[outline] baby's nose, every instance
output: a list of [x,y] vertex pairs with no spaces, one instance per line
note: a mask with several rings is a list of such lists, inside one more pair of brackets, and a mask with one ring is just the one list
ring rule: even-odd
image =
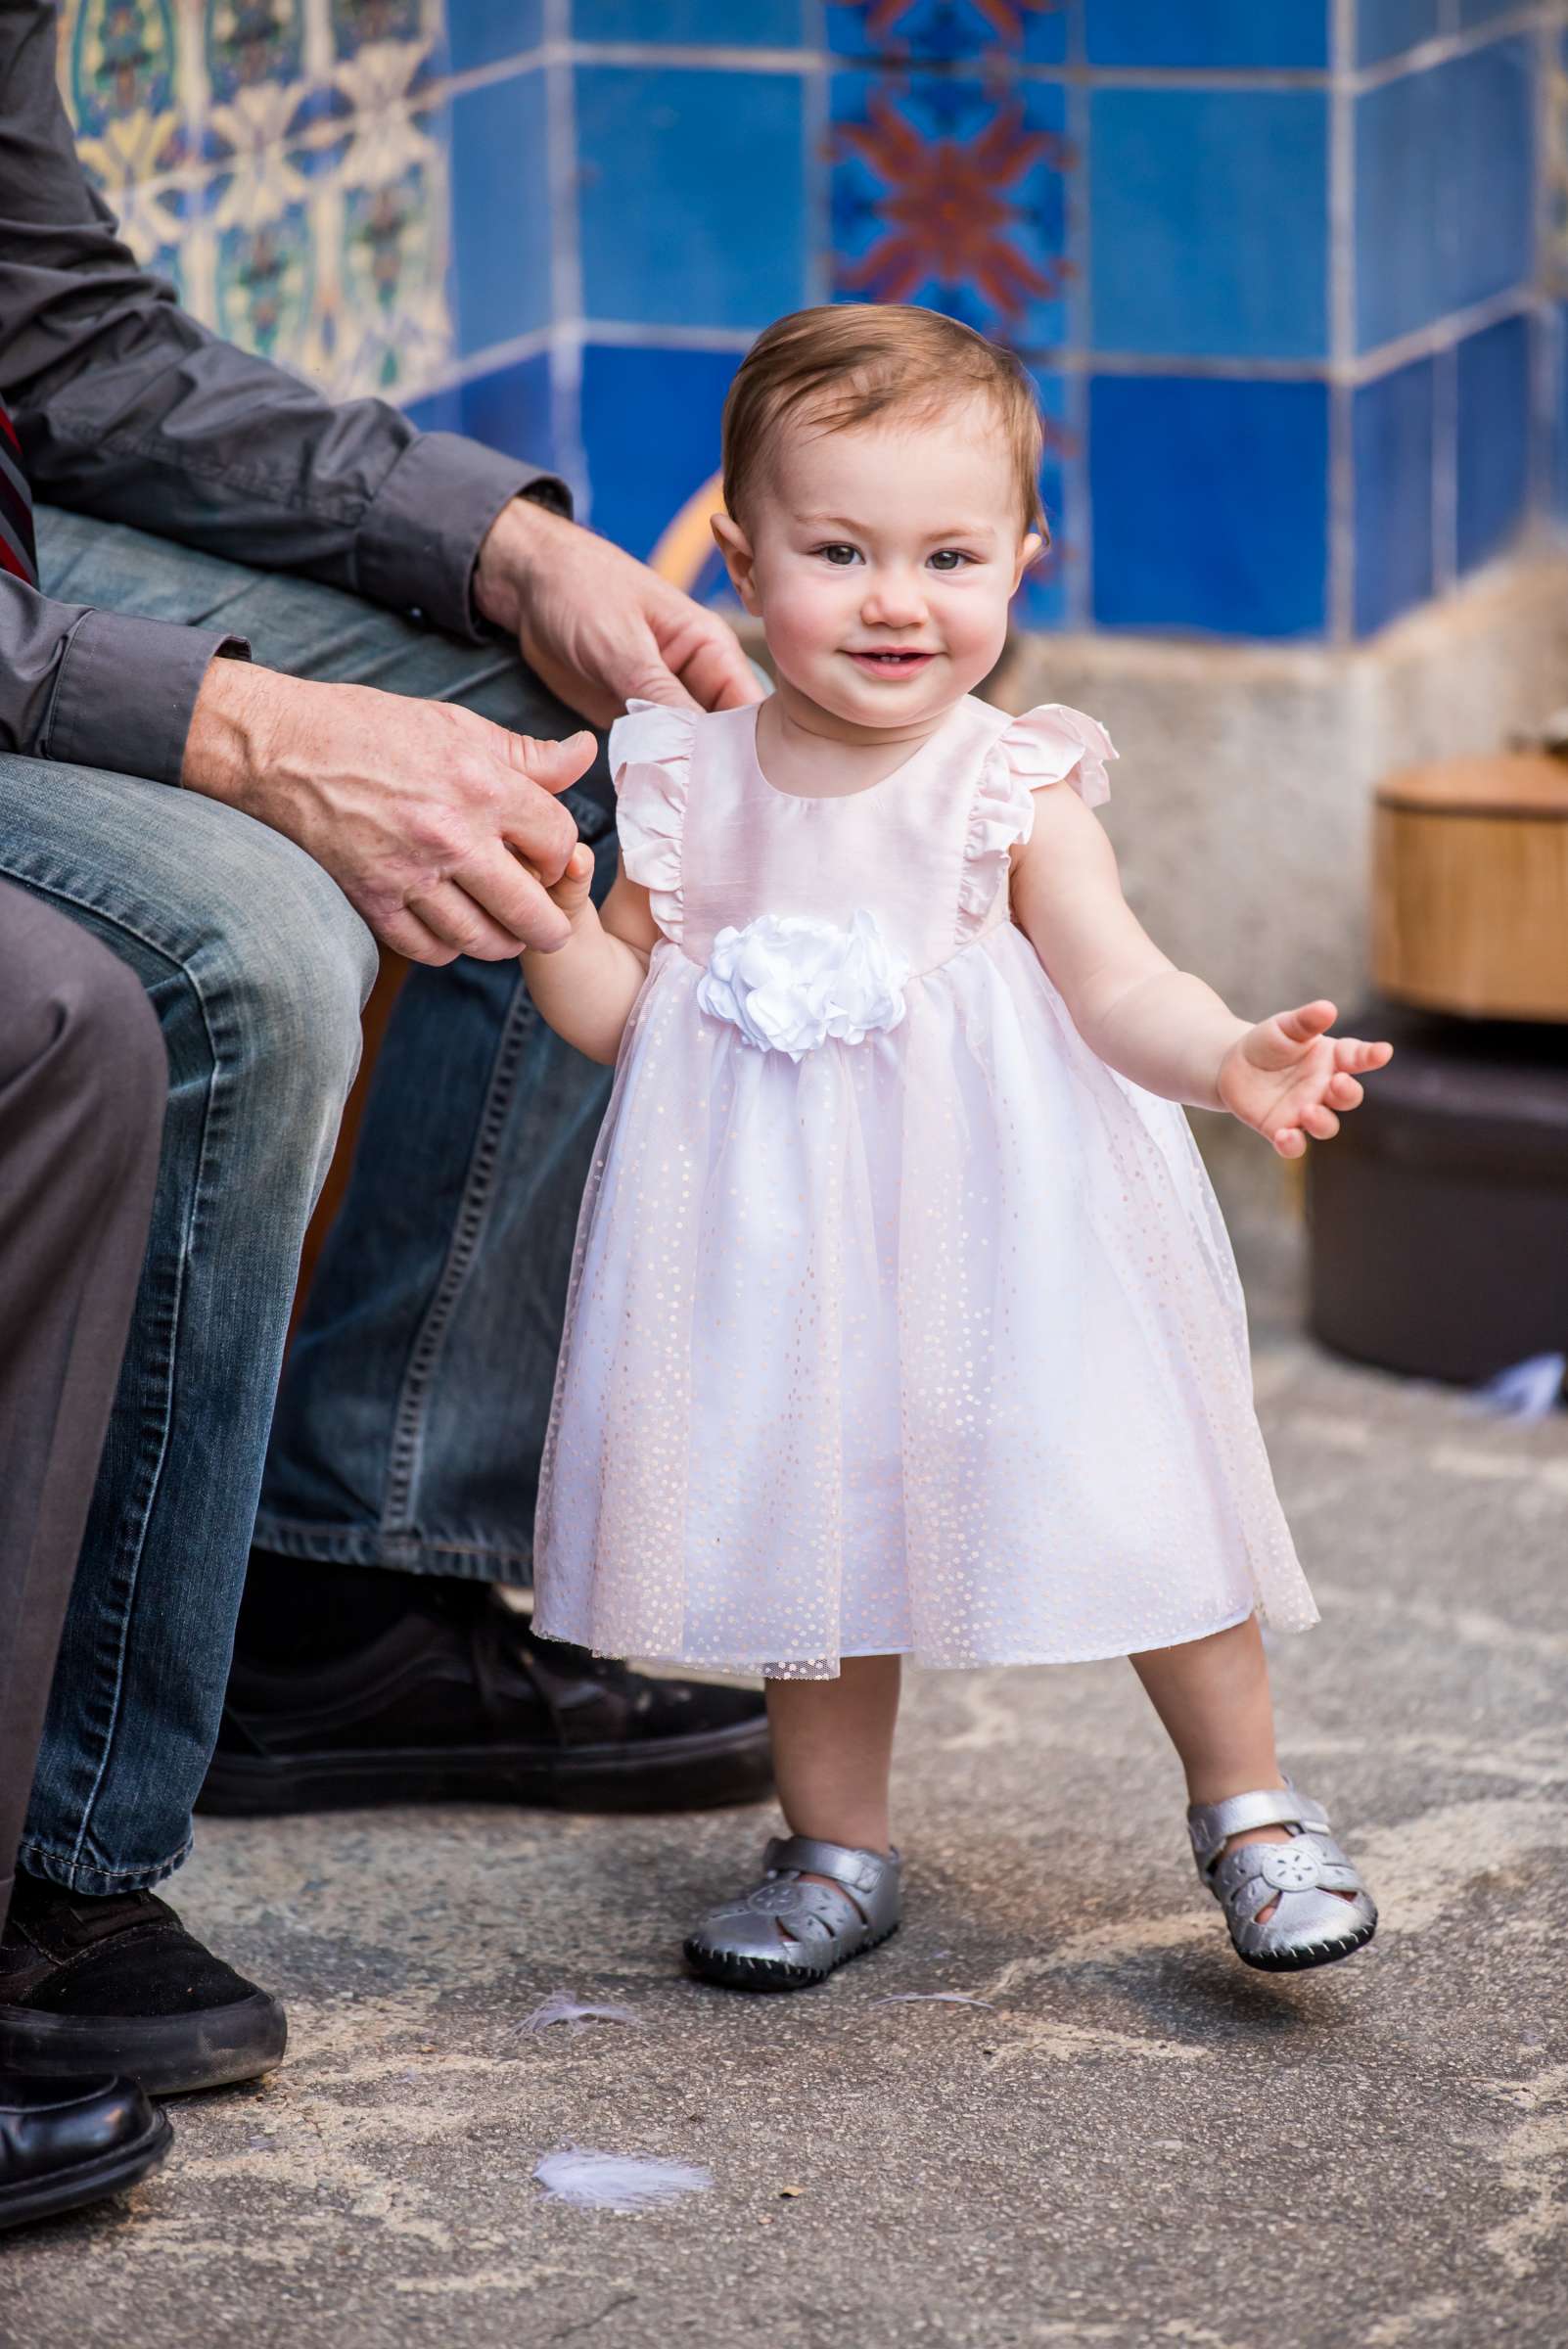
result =
[[924,619],[926,610],[925,601],[917,580],[908,575],[880,575],[868,581],[862,609],[867,624],[895,625],[914,625]]

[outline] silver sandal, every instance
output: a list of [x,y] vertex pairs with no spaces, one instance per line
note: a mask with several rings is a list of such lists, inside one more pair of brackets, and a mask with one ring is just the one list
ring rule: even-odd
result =
[[[1190,1805],[1187,1815],[1188,1829],[1199,1875],[1222,1907],[1234,1948],[1245,1963],[1264,1970],[1301,1970],[1335,1961],[1363,1947],[1375,1933],[1378,1911],[1358,1871],[1326,1832],[1329,1822],[1324,1809],[1289,1786],[1248,1792],[1209,1805]],[[1244,1843],[1220,1858],[1228,1837],[1273,1823],[1291,1828],[1290,1843]],[[1259,1911],[1276,1904],[1267,1921],[1259,1922]]]
[[[839,1965],[889,1939],[900,1922],[900,1860],[897,1851],[886,1855],[806,1837],[771,1838],[764,1851],[764,1878],[744,1897],[712,1912],[683,1946],[687,1962],[698,1975],[738,1988],[757,1991],[788,1991],[820,1984]],[[832,1883],[811,1882],[812,1877],[831,1877]]]

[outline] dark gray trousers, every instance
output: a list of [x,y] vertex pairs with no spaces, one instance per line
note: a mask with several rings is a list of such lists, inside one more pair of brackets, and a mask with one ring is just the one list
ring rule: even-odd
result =
[[77,924],[9,884],[0,883],[0,1923],[4,1918],[61,1629],[104,1440],[146,1244],[168,1078],[159,1023],[134,973]]

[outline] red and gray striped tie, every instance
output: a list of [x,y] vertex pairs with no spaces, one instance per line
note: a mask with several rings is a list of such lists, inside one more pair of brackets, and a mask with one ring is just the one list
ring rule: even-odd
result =
[[39,583],[30,493],[17,433],[4,405],[0,403],[0,570],[35,586]]

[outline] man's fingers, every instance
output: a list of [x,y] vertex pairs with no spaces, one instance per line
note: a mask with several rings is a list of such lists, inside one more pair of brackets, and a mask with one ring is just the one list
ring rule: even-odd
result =
[[442,968],[457,958],[458,949],[436,936],[420,918],[405,907],[394,913],[378,917],[371,925],[380,941],[409,961]]
[[[535,872],[498,844],[469,860],[452,874],[452,883],[475,918],[484,918],[500,943],[488,949],[465,946],[464,951],[481,952],[484,959],[499,959],[528,947],[550,949],[564,944],[570,928],[568,917],[553,902]],[[418,908],[424,918],[430,919],[423,898]]]
[[462,954],[484,960],[500,960],[515,956],[525,943],[495,919],[454,879],[433,883],[408,901],[408,909],[439,940]]
[[703,710],[713,711],[745,707],[763,698],[764,690],[732,630],[724,623],[715,623],[712,633],[700,636],[681,668],[680,680]]

